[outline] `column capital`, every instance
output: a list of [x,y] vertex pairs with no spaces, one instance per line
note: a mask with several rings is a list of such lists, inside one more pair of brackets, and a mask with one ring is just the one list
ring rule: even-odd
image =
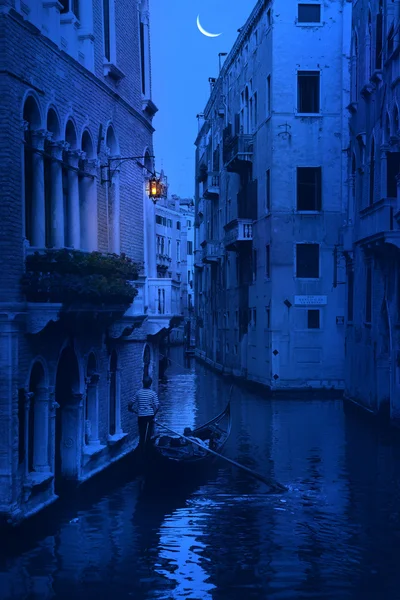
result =
[[79,160],[84,159],[86,155],[87,154],[81,151],[82,150],[74,149],[70,150],[69,148],[68,153],[68,161],[69,165],[73,167],[77,167],[78,165]]
[[50,150],[52,155],[55,159],[61,160],[62,158],[62,154],[64,151],[68,151],[70,146],[69,143],[62,140],[59,140],[51,142],[50,146]]
[[24,397],[25,402],[25,406],[28,410],[30,407],[31,402],[34,398],[35,394],[32,392],[25,392],[25,399]]
[[31,133],[32,139],[32,143],[35,148],[39,150],[43,150],[44,148],[44,142],[47,140],[51,140],[53,134],[44,129],[40,129],[36,130],[32,130]]
[[94,158],[90,159],[86,159],[85,162],[85,171],[87,171],[94,175],[95,175],[95,171],[99,168],[100,164],[100,160],[97,158]]
[[386,143],[383,143],[380,147],[381,152],[385,152],[385,153],[389,151],[390,149],[390,145]]

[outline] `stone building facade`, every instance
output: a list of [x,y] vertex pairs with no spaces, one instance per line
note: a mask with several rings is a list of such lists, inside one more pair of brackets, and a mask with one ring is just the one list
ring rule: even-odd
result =
[[348,220],[343,231],[343,251],[347,261],[346,371],[345,395],[375,414],[381,413],[396,422],[400,420],[400,342],[399,333],[400,311],[400,231],[399,227],[400,207],[399,175],[400,167],[399,89],[400,73],[400,1],[376,0],[369,2],[359,0],[353,3],[352,32],[350,126]]
[[[151,99],[149,26],[148,1],[104,0],[48,2],[3,0],[0,13],[1,63],[0,179],[2,194],[0,206],[0,515],[13,524],[55,501],[65,479],[82,482],[132,450],[137,442],[136,420],[127,410],[127,404],[141,383],[143,374],[150,373],[157,389],[158,371],[158,340],[170,321],[149,308],[149,266],[144,246],[146,235],[154,235],[154,210],[146,194],[146,178],[153,169],[152,118],[157,109]],[[117,275],[106,278],[93,268],[103,256],[122,264],[131,258],[139,266],[138,293],[133,303],[120,300],[115,288]],[[76,282],[84,268],[87,281],[97,281],[97,303],[56,300],[58,291],[48,283],[57,279],[67,295],[85,292]],[[29,281],[29,298],[20,284],[28,266],[50,255],[54,257],[45,278],[42,266]],[[122,290],[133,289],[126,280]],[[66,276],[66,259],[72,263]]]
[[194,200],[186,199],[173,195],[171,197],[162,199],[157,203],[155,211],[155,227],[156,231],[155,246],[158,287],[154,289],[152,300],[159,314],[179,315],[182,317],[180,326],[171,331],[169,337],[170,343],[184,343],[185,324],[193,315],[193,283],[194,273],[193,269],[194,241]]
[[347,198],[346,188],[347,170],[350,34],[351,26],[351,3],[343,0],[326,3],[314,0],[304,3],[291,0],[258,1],[228,55],[217,79],[210,78],[211,92],[204,114],[199,116],[199,131],[196,143],[196,242],[195,247],[197,334],[198,355],[217,368],[275,390],[316,388],[342,390],[344,386],[344,289],[345,271],[339,248]]

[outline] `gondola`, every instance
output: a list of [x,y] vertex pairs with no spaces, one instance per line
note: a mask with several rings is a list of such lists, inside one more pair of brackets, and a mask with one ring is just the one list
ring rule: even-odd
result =
[[[230,401],[224,411],[211,420],[192,431],[185,430],[187,439],[167,433],[159,433],[152,438],[146,462],[156,473],[165,472],[170,473],[174,471],[180,473],[184,470],[190,471],[195,468],[199,468],[217,459],[214,455],[207,451],[207,447],[220,454],[228,438],[231,430]],[[190,443],[191,438],[203,446],[204,450],[196,444]]]

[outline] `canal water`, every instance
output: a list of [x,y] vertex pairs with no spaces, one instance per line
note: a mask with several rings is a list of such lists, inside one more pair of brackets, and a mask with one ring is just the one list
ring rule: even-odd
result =
[[[179,489],[165,486],[155,492],[132,473],[130,460],[59,502],[13,537],[3,537],[0,552],[0,599],[32,599],[63,598],[95,600],[108,599],[162,599],[221,600],[266,599],[270,600],[305,599],[400,600],[400,445],[397,433],[369,422],[346,408],[340,400],[270,400],[236,387],[232,394],[232,432],[224,454],[289,487],[285,494],[274,494],[262,483],[222,461],[197,480],[183,482]],[[160,388],[161,409],[159,419],[179,431],[210,419],[225,406],[230,386],[226,381],[195,362],[184,369],[182,349],[171,350],[172,363]]]

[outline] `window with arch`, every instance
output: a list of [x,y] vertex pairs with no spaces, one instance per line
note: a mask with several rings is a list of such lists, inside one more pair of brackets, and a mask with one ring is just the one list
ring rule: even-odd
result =
[[60,0],[62,7],[60,11],[61,14],[66,13],[73,13],[78,20],[80,15],[79,10],[79,0]]
[[398,135],[399,129],[399,112],[397,106],[397,105],[394,106],[393,117],[393,135],[396,136]]
[[356,158],[354,152],[352,156],[351,169],[351,189],[352,209],[349,215],[349,219],[353,220],[353,211],[356,205],[356,194],[357,190],[356,185]]
[[352,83],[351,87],[352,91],[352,101],[355,102],[357,101],[358,91],[358,80],[359,76],[358,71],[359,56],[358,41],[358,37],[356,32],[354,32],[353,37],[353,45],[352,68]]
[[382,69],[383,61],[383,1],[379,0],[378,12],[376,16],[376,26],[375,28],[376,32],[375,49],[375,68],[379,70]]
[[368,19],[366,37],[365,51],[366,73],[366,78],[368,81],[371,75],[372,63],[372,21],[371,12],[369,11],[368,15]]
[[26,425],[27,429],[26,434],[26,462],[27,472],[42,471],[48,470],[49,464],[49,449],[48,445],[49,423],[48,389],[45,385],[45,374],[43,366],[41,362],[35,362],[30,373],[29,388],[28,418],[26,420]]
[[374,202],[375,182],[375,144],[374,139],[373,137],[371,143],[370,166],[370,171],[369,176],[370,174],[369,185],[369,203],[371,206]]

